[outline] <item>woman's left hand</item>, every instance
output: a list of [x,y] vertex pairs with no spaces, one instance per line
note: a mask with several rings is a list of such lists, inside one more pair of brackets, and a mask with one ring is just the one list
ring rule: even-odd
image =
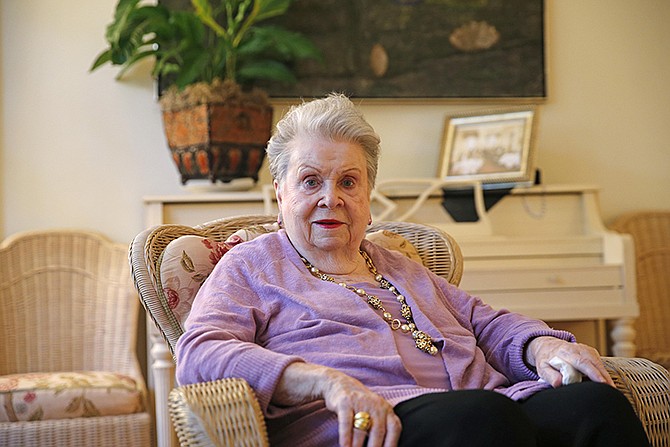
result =
[[571,343],[554,337],[544,336],[530,340],[526,349],[526,361],[535,367],[538,374],[543,380],[555,387],[561,386],[563,379],[562,373],[551,364],[552,359],[558,357],[594,382],[606,383],[614,387],[612,379],[605,368],[596,349],[580,343]]

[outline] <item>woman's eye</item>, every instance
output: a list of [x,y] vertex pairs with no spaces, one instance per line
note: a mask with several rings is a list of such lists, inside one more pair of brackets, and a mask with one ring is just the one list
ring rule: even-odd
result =
[[317,180],[313,178],[309,178],[304,181],[305,185],[309,187],[314,187],[318,185],[318,184]]
[[355,186],[355,181],[352,179],[345,179],[342,181],[342,185],[347,188],[351,188],[351,187]]

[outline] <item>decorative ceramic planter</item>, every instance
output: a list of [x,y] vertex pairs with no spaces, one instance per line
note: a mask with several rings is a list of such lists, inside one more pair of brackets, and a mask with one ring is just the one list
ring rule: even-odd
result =
[[163,111],[163,123],[169,147],[175,164],[179,171],[183,185],[191,179],[208,179],[213,183],[219,181],[227,183],[240,178],[252,178],[254,182],[258,181],[258,173],[265,157],[265,147],[270,136],[272,123],[272,106],[249,105],[221,103],[211,103],[170,111]]

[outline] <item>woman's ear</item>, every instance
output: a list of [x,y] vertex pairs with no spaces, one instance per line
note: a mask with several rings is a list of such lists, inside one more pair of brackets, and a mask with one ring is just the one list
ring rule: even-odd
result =
[[277,222],[281,228],[283,224],[282,209],[282,197],[281,190],[277,181],[273,179],[273,187],[275,191],[275,195],[277,200],[278,210]]
[[278,203],[278,205],[281,209],[282,198],[281,189],[277,181],[275,180],[273,180],[273,186],[275,193],[276,198]]

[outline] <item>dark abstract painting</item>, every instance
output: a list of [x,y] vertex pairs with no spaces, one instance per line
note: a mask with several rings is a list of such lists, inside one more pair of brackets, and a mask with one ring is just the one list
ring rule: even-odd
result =
[[311,38],[323,53],[323,62],[301,61],[294,67],[298,77],[298,83],[269,83],[261,85],[274,97],[317,97],[332,91],[343,92],[353,97],[384,98],[511,98],[542,99],[546,97],[544,38],[544,0],[294,0],[287,15],[274,20],[291,30],[300,32]]

